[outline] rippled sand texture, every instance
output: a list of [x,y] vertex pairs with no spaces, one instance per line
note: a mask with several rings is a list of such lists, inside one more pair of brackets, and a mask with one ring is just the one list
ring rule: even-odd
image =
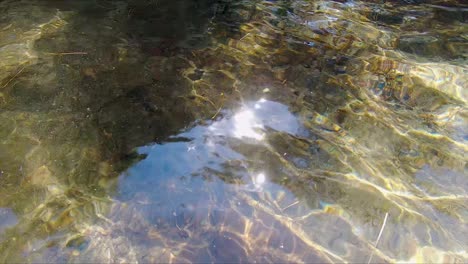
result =
[[[0,3],[0,50],[0,261],[5,262],[262,262],[365,262],[379,262],[460,263],[468,261],[468,239],[467,116],[467,8],[456,2],[442,1],[426,4],[391,1],[381,5],[380,1],[201,1],[147,1],[83,1],[79,3],[35,3],[6,0]],[[387,212],[387,219],[377,249],[375,243]]]

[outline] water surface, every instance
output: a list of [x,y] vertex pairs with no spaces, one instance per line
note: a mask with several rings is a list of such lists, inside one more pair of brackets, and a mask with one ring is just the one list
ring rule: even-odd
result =
[[200,1],[60,1],[0,0],[0,233],[0,262],[174,262],[305,262],[310,263],[353,262],[389,262],[441,262],[460,263],[468,261],[466,249],[468,233],[467,122],[467,7],[460,1],[386,1]]

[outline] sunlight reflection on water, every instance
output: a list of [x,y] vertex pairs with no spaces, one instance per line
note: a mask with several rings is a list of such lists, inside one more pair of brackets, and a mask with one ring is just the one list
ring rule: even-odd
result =
[[208,130],[214,135],[228,135],[237,138],[249,138],[260,141],[265,137],[264,132],[261,131],[267,128],[271,128],[280,131],[289,133],[294,135],[298,133],[301,126],[297,118],[289,112],[287,106],[276,102],[266,100],[263,98],[254,102],[247,103],[238,110],[234,115],[215,122],[209,126]]

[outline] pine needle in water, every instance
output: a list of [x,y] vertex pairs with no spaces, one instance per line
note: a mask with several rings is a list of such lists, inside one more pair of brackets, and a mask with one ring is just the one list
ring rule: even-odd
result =
[[57,53],[46,53],[44,54],[51,55],[59,56],[64,55],[86,55],[89,53],[85,52],[59,52]]
[[17,73],[4,84],[1,88],[4,88],[12,81],[24,70],[26,66],[23,66]]
[[[387,221],[388,215],[388,211],[385,215],[385,217],[381,228],[376,241],[375,243],[375,247],[377,250],[378,244],[379,242],[384,229]],[[374,253],[375,252],[372,252],[367,263],[369,264],[372,260]]]

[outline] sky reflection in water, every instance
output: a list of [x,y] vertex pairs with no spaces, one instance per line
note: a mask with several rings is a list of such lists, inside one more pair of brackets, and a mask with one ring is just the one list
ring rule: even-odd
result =
[[[264,139],[267,128],[286,133],[297,135],[302,127],[300,121],[289,111],[287,106],[276,102],[261,99],[254,102],[247,103],[234,113],[228,112],[223,113],[224,117],[217,120],[205,126],[200,125],[171,138],[177,141],[139,147],[138,153],[148,155],[145,159],[129,169],[121,179],[120,186],[121,194],[125,197],[142,190],[152,192],[159,183],[170,178],[184,178],[194,174],[200,173],[204,170],[209,169],[222,172],[224,162],[231,160],[245,161],[244,156],[231,148],[230,144],[239,144],[243,142],[250,144],[267,144]],[[241,179],[247,186],[257,189],[268,183],[268,176],[262,171],[249,171],[249,168],[245,168],[248,173],[244,174]],[[191,182],[186,188],[191,189],[197,186],[196,181]],[[176,184],[184,184],[182,179]]]
[[[0,235],[9,227],[14,226],[17,222],[17,218],[15,214],[12,209],[8,208],[1,208],[0,206]],[[1,238],[0,240],[1,242]]]
[[[121,175],[119,185],[119,200],[148,205],[140,208],[138,213],[142,215],[162,232],[169,225],[175,225],[180,233],[189,231],[191,235],[180,235],[185,239],[192,239],[187,245],[191,251],[197,251],[199,246],[204,250],[208,250],[210,257],[203,258],[201,253],[194,253],[197,257],[191,256],[187,259],[205,262],[215,261],[219,262],[236,259],[240,261],[267,261],[268,250],[278,250],[283,253],[272,253],[273,255],[284,254],[296,247],[296,242],[288,243],[287,240],[295,241],[291,234],[282,236],[284,227],[274,218],[256,210],[248,201],[263,202],[266,194],[270,197],[281,197],[283,204],[297,206],[296,196],[280,185],[271,182],[266,168],[251,168],[249,164],[262,164],[258,161],[235,151],[245,145],[268,147],[267,136],[269,131],[277,131],[298,136],[303,128],[298,118],[289,111],[287,106],[273,101],[262,99],[257,101],[247,103],[234,112],[226,111],[216,120],[206,125],[198,125],[171,138],[168,142],[140,147],[138,153],[148,155]],[[261,246],[265,251],[252,252],[244,255],[255,239],[263,239],[250,237],[249,229],[269,235],[273,241],[279,239],[278,244]],[[243,237],[237,242],[239,247],[232,248],[224,239],[231,241],[237,237]],[[311,253],[311,260],[326,259]],[[213,241],[206,249],[200,244],[208,241]],[[238,223],[246,224],[245,228],[240,228]],[[207,220],[210,227],[205,226]],[[228,254],[236,254],[234,258]],[[196,242],[199,238],[202,242]]]

